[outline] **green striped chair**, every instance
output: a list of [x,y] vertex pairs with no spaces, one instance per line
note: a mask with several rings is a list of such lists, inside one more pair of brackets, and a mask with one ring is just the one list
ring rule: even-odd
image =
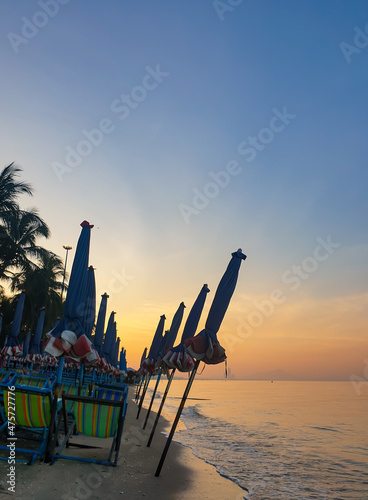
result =
[[[118,459],[121,440],[127,405],[127,399],[126,395],[122,400],[116,400],[91,397],[70,395],[62,393],[62,412],[60,413],[56,435],[60,432],[62,420],[64,421],[64,426],[65,436],[58,449],[56,454],[53,455],[53,461],[60,458],[72,460],[78,460],[82,461],[116,466]],[[83,435],[100,439],[113,438],[108,457],[106,460],[81,457],[69,455],[62,455],[64,448],[72,446],[83,448],[95,448],[97,447],[75,442],[79,435]],[[67,402],[74,402],[74,419],[68,422],[67,411]],[[77,432],[77,436],[72,436],[75,429]]]
[[[7,388],[3,390],[4,404],[4,411],[7,420],[5,428],[9,438],[16,437],[16,450],[15,461],[32,465],[37,457],[44,459],[49,432],[51,416],[51,408],[53,396],[52,388],[41,388],[30,386],[16,385],[11,388]],[[23,448],[18,444],[23,439],[28,441],[32,441],[38,444],[37,449]],[[0,460],[8,461],[9,457],[9,452],[6,457],[0,456]],[[8,446],[0,446],[0,449],[9,451]],[[21,455],[30,455],[30,458],[17,458]]]

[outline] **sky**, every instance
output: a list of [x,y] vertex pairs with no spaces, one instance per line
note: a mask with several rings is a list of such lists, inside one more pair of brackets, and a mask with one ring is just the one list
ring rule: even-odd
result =
[[[24,208],[35,206],[51,228],[52,237],[39,243],[65,258],[63,245],[76,246],[83,219],[93,224],[89,262],[95,267],[97,294],[109,293],[108,311],[115,310],[119,336],[127,352],[128,365],[138,368],[143,348],[149,347],[161,314],[166,314],[166,329],[182,300],[186,306],[183,323],[204,282],[210,289],[199,327],[203,328],[216,288],[233,252],[241,247],[247,258],[241,265],[237,287],[217,337],[227,351],[228,364],[237,379],[281,369],[295,379],[328,380],[367,379],[368,353],[367,328],[367,249],[367,146],[368,6],[366,1],[238,0],[137,1],[133,2],[85,0],[3,0],[0,6],[1,114],[0,127],[2,167],[13,161],[23,168],[23,178],[34,186],[34,197],[20,200]],[[207,366],[203,377],[223,378],[224,365]],[[69,271],[74,251],[70,250],[68,262]]]

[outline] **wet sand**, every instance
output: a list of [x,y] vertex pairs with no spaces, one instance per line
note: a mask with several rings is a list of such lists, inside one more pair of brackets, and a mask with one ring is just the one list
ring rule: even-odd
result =
[[[16,494],[7,491],[6,476],[10,466],[5,462],[0,461],[0,498],[8,499],[12,496],[18,500],[112,500],[121,499],[134,500],[138,499],[183,500],[211,499],[216,500],[242,500],[246,492],[229,480],[220,476],[214,467],[195,457],[190,449],[172,442],[159,478],[154,475],[167,438],[161,433],[168,429],[168,422],[161,418],[150,448],[146,446],[155,415],[151,413],[147,429],[142,430],[146,410],[142,409],[139,420],[136,419],[137,407],[132,400],[133,394],[131,390],[118,463],[117,467],[107,466],[60,459],[52,465],[37,462],[31,466],[16,463]],[[94,440],[99,449],[85,450],[70,448],[73,453],[90,458],[99,457],[106,458],[111,440]],[[87,443],[91,443],[91,438],[85,438]]]

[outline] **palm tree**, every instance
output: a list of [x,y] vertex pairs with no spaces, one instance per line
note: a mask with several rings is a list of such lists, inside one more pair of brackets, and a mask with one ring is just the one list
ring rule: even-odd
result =
[[61,293],[63,273],[64,272],[62,259],[52,252],[44,250],[41,254],[34,270],[29,268],[15,274],[12,279],[11,290],[16,291],[25,290],[26,294],[26,298],[23,316],[23,321],[26,329],[34,330],[36,325],[39,313],[41,307],[45,307],[46,311],[44,329],[51,329],[53,326],[57,317],[62,313]]
[[19,195],[24,194],[33,195],[32,186],[26,182],[18,181],[19,173],[22,171],[19,167],[15,166],[14,162],[4,168],[0,174],[0,218],[9,211],[17,210],[18,208],[17,199]]
[[40,259],[47,251],[36,244],[39,237],[49,238],[50,232],[48,226],[38,214],[36,210],[32,209],[28,211],[12,209],[3,214],[3,223],[0,227],[0,279],[5,280],[11,279],[17,271],[24,271],[36,269],[36,263],[31,259]]

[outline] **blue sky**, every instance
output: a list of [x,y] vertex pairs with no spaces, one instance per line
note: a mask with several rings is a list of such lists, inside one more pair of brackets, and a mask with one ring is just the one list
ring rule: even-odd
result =
[[[233,251],[241,246],[249,258],[242,266],[238,287],[222,328],[230,334],[237,331],[239,312],[251,309],[257,297],[268,297],[273,289],[287,286],[281,278],[288,269],[314,254],[318,238],[330,238],[340,246],[304,280],[299,290],[238,348],[245,356],[251,351],[260,364],[253,371],[290,367],[289,359],[281,367],[261,352],[291,344],[290,360],[301,349],[289,333],[301,325],[301,316],[290,322],[285,310],[305,311],[305,300],[314,303],[309,316],[319,317],[321,303],[327,322],[315,327],[314,345],[324,336],[334,338],[329,328],[337,322],[349,332],[339,351],[352,350],[352,359],[336,377],[345,377],[363,370],[362,350],[367,348],[363,332],[367,274],[367,75],[368,47],[355,46],[356,26],[364,32],[368,21],[368,7],[365,1],[242,1],[133,2],[72,0],[64,4],[49,2],[58,11],[54,17],[42,14],[42,1],[4,0],[0,6],[1,108],[2,165],[15,161],[24,168],[24,177],[35,186],[34,200],[24,199],[25,206],[36,205],[52,229],[52,238],[44,245],[62,255],[62,244],[75,245],[82,219],[95,224],[90,252],[99,291],[111,288],[110,306],[116,310],[123,345],[131,345],[131,364],[137,363],[138,352],[149,342],[162,312],[170,319],[182,299],[190,306],[204,282],[208,282],[213,293]],[[97,128],[103,119],[110,129],[75,168],[58,176],[51,165],[66,164],[67,147],[75,149],[86,138],[83,132]],[[193,205],[194,190],[210,192],[211,174],[223,171],[231,161],[238,163],[237,175],[229,175],[226,187],[216,188],[207,205],[184,220],[180,207]],[[127,115],[122,121],[114,110],[123,95],[130,97]],[[333,375],[328,346],[322,351],[321,372]],[[253,139],[257,140],[256,154],[239,154],[239,145]],[[24,43],[24,24],[44,23],[33,36]],[[233,357],[238,373],[247,374],[238,351]],[[356,48],[347,61],[341,48],[342,41]],[[283,112],[293,116],[287,124],[272,118]],[[344,313],[334,301],[352,305]],[[141,91],[144,80],[156,88]],[[158,69],[165,76],[146,77]],[[277,123],[278,131],[268,132],[271,123]],[[18,46],[12,33],[23,38]],[[306,361],[303,374],[312,372]],[[280,320],[280,330],[273,324]]]

